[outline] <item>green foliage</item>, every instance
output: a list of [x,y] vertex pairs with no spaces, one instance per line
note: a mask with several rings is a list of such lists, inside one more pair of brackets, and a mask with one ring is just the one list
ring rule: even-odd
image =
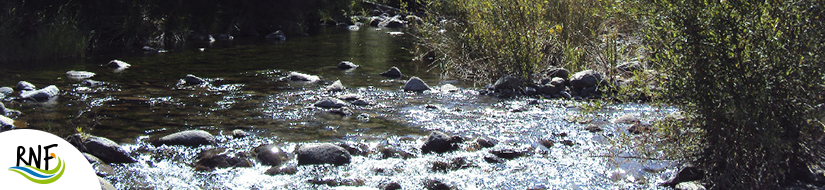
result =
[[425,5],[427,14],[425,25],[419,26],[420,53],[433,52],[435,56],[434,64],[447,74],[472,79],[478,82],[489,82],[503,75],[512,75],[530,79],[532,74],[549,66],[565,67],[574,71],[589,69],[604,71],[611,70],[619,61],[638,56],[636,52],[626,47],[633,43],[627,34],[633,32],[636,24],[624,13],[617,10],[623,5],[620,1],[581,0],[535,1],[521,0],[425,0],[419,3]]
[[0,44],[4,48],[0,48],[0,62],[19,60],[44,59],[71,57],[81,57],[85,55],[88,37],[87,35],[77,28],[77,18],[76,13],[71,11],[70,5],[66,4],[59,4],[52,7],[44,8],[37,10],[30,10],[26,8],[30,7],[24,2],[6,1],[0,4],[3,7],[7,7],[8,11],[0,14]]
[[821,95],[825,66],[823,43],[825,39],[825,13],[823,1],[736,1],[652,0],[641,3],[650,9],[639,16],[650,24],[645,39],[653,53],[650,60],[666,73],[668,80],[664,94],[668,103],[677,105],[689,115],[695,115],[688,120],[704,132],[705,148],[701,157],[696,163],[708,171],[708,180],[718,189],[774,189],[779,184],[804,178],[810,168],[822,163],[824,154],[817,140],[823,136],[823,126],[816,115],[822,113],[814,108],[823,102]]

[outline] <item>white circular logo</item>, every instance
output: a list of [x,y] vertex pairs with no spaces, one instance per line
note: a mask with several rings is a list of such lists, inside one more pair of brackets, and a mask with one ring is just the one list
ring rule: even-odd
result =
[[18,129],[0,133],[0,179],[5,187],[14,187],[11,189],[63,189],[69,187],[73,189],[101,189],[96,174],[84,155],[64,139],[49,133],[37,130],[25,129]]

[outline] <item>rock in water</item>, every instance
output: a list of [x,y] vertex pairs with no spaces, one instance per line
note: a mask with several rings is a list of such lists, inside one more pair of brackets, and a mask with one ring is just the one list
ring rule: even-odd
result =
[[431,152],[440,153],[444,153],[450,151],[456,150],[458,148],[455,144],[458,140],[451,137],[441,132],[433,131],[429,136],[425,143],[421,148],[423,155]]
[[359,67],[359,66],[349,61],[342,61],[337,65],[338,69],[344,70],[351,69]]
[[457,87],[451,84],[446,84],[442,86],[440,90],[443,92],[455,92],[459,90]]
[[15,88],[15,90],[22,91],[31,91],[36,89],[35,85],[32,84],[26,81],[19,81]]
[[254,149],[256,157],[261,163],[261,164],[273,166],[279,166],[284,163],[288,162],[289,158],[287,154],[279,147],[275,145],[262,145]]
[[21,92],[20,97],[24,99],[32,99],[38,101],[45,101],[51,99],[55,97],[59,94],[59,90],[56,86],[52,85],[50,85],[45,88],[37,90],[31,91],[25,91]]
[[403,87],[404,91],[410,91],[419,92],[427,90],[430,90],[430,87],[423,81],[420,78],[416,77],[411,77]]
[[208,83],[208,82],[201,78],[193,75],[191,74],[187,74],[184,78],[184,84],[187,85],[199,85]]
[[315,103],[314,105],[315,107],[326,108],[339,108],[344,107],[348,104],[347,103],[339,99],[335,98],[331,98],[323,100],[322,100]]
[[292,72],[285,78],[291,81],[298,81],[312,83],[316,82],[320,80],[320,77],[314,75],[310,75],[297,72]]
[[112,61],[108,62],[107,67],[113,68],[116,69],[125,69],[131,66],[131,65],[123,61],[119,60],[110,60]]
[[493,87],[496,91],[508,89],[509,90],[513,90],[517,89],[521,86],[522,82],[519,78],[513,76],[507,75],[505,75],[496,81]]
[[85,71],[77,71],[71,70],[66,72],[67,77],[77,80],[87,79],[92,77],[96,75],[96,74],[91,72]]
[[380,75],[385,77],[392,78],[399,78],[403,75],[397,67],[393,67],[389,69],[389,70],[382,73],[380,73]]
[[586,71],[581,71],[575,74],[571,77],[569,81],[573,91],[578,93],[581,97],[587,97],[591,95],[597,89],[599,84],[603,82],[604,78],[603,78],[602,74],[592,70],[584,70]]
[[157,145],[180,145],[194,147],[202,145],[214,145],[216,142],[216,138],[208,132],[201,130],[190,130],[186,131],[183,131],[164,136],[156,140],[155,143]]
[[341,165],[350,163],[351,157],[350,153],[343,148],[329,143],[324,143],[320,144],[307,144],[303,145],[296,150],[298,165],[328,164]]
[[337,92],[344,91],[345,89],[345,88],[341,82],[340,80],[337,80],[330,85],[326,87],[325,88],[326,91],[331,92]]
[[101,86],[105,84],[104,82],[97,81],[89,79],[88,79],[81,82],[81,86],[90,87],[94,87]]
[[65,139],[80,150],[88,153],[108,163],[130,163],[137,162],[132,158],[131,158],[125,150],[118,144],[111,140],[104,137],[95,136],[86,134],[82,134],[78,133],[70,136]]
[[0,115],[0,131],[4,131],[13,129],[15,128],[14,124],[14,120],[3,115]]

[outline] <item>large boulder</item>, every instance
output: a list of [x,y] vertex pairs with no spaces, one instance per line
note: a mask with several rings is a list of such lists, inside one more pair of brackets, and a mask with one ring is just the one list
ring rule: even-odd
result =
[[25,91],[21,92],[20,97],[24,99],[32,99],[38,101],[44,101],[49,100],[55,97],[59,94],[60,90],[55,86],[53,84],[42,89],[30,91]]
[[32,91],[36,89],[35,85],[32,84],[26,81],[19,81],[15,88],[15,90],[22,91]]
[[342,70],[346,70],[355,68],[359,67],[359,66],[349,61],[342,61],[338,64],[337,68]]
[[300,147],[296,150],[298,165],[328,164],[341,165],[350,163],[351,157],[350,153],[343,148],[329,143],[323,143],[319,144],[305,144]]
[[520,88],[522,84],[522,80],[517,77],[511,76],[509,75],[505,75],[497,80],[493,85],[493,87],[496,91],[508,89],[509,90],[514,90]]
[[314,104],[315,107],[326,108],[341,108],[347,106],[347,103],[339,99],[335,98],[330,98],[323,100],[319,101]]
[[204,145],[214,145],[217,141],[215,137],[211,134],[205,131],[201,130],[187,130],[167,135],[156,140],[154,144],[159,145],[180,145],[194,147]]
[[313,75],[306,74],[297,72],[292,72],[285,78],[291,81],[295,81],[312,83],[316,82],[320,80],[320,77]]
[[598,89],[600,84],[604,82],[604,79],[602,74],[592,70],[584,70],[586,71],[581,71],[575,74],[571,77],[569,82],[571,86],[573,91],[578,93],[579,96],[586,97],[594,94]]
[[191,74],[187,74],[184,78],[183,80],[185,85],[199,85],[208,83],[207,81],[199,77],[195,76]]
[[107,163],[131,163],[136,162],[121,146],[108,138],[79,133],[70,136],[65,139],[81,151],[86,152],[94,156]]
[[255,147],[254,152],[256,157],[262,164],[266,165],[275,166],[279,166],[284,163],[288,162],[289,158],[287,154],[279,147],[275,145],[262,145],[256,148]]
[[389,70],[382,73],[380,73],[380,75],[388,78],[399,78],[403,75],[397,67],[391,67]]
[[418,92],[429,90],[431,89],[426,83],[419,78],[417,77],[413,77],[409,79],[403,87],[404,92],[405,91],[409,91]]
[[425,154],[432,152],[439,153],[443,153],[455,150],[459,147],[455,144],[461,142],[461,138],[455,138],[441,132],[433,131],[425,142],[421,149],[422,153]]

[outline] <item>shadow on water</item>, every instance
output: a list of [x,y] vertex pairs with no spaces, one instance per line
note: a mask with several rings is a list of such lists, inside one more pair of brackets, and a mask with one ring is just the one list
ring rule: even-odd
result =
[[[610,140],[625,134],[629,125],[609,123],[608,119],[630,114],[650,122],[676,110],[644,105],[615,105],[597,114],[594,121],[605,130],[595,134],[582,129],[586,125],[568,121],[569,117],[581,114],[572,101],[523,99],[503,100],[479,95],[475,90],[459,82],[442,79],[437,71],[427,72],[428,66],[412,61],[407,49],[411,44],[410,36],[390,36],[386,32],[368,28],[353,32],[340,28],[326,28],[319,35],[293,38],[281,43],[258,42],[238,44],[227,42],[188,45],[170,52],[128,56],[103,55],[88,59],[41,63],[23,63],[10,65],[1,71],[0,85],[12,86],[23,79],[41,87],[53,84],[62,90],[61,97],[46,103],[35,103],[6,98],[6,106],[24,113],[16,119],[26,123],[29,128],[41,129],[63,136],[75,133],[77,127],[83,127],[95,135],[106,137],[123,144],[139,162],[115,165],[115,174],[107,176],[121,189],[266,189],[279,188],[324,189],[339,185],[375,187],[394,181],[409,189],[424,188],[425,181],[436,180],[459,189],[522,189],[526,188],[577,189],[655,188],[675,171],[671,161],[631,159],[608,155],[635,154]],[[244,153],[261,144],[278,144],[288,152],[305,142],[344,142],[362,145],[368,154],[353,157],[352,163],[344,166],[299,166],[296,175],[264,175],[269,167],[256,163],[250,168],[229,168],[206,172],[192,169],[197,153],[210,148],[221,148]],[[146,142],[163,135],[187,129],[203,129],[219,137],[218,145],[195,148],[156,146]],[[468,138],[457,152],[441,154],[421,154],[420,147],[432,129]],[[343,116],[312,106],[316,101],[355,93],[370,105],[348,105],[353,114]],[[435,89],[421,93],[402,92],[399,88],[409,76],[419,76]],[[97,73],[92,79],[105,82],[102,86],[84,87],[81,81],[67,78],[65,71],[82,70]],[[503,149],[525,152],[526,156],[500,162],[487,161],[491,151]],[[280,80],[292,71],[321,76],[322,82],[308,84]],[[379,147],[394,147],[415,156],[408,158],[384,158]],[[102,66],[112,59],[120,59],[133,65],[121,73]],[[202,77],[210,84],[193,86],[178,84],[187,73]],[[377,75],[395,65],[406,75],[400,79],[388,79]],[[479,136],[500,141],[494,148],[482,148],[472,143]],[[434,162],[455,162],[460,159],[462,168],[434,170]],[[328,92],[322,88],[339,79],[348,88],[342,92]],[[351,61],[362,66],[348,72],[337,69],[337,63],[344,60]],[[240,128],[253,135],[235,139],[230,132]],[[448,82],[461,88],[455,92],[440,91],[440,87]],[[572,142],[570,146],[557,143],[550,147],[540,144],[541,140]],[[318,180],[338,183],[309,183]],[[296,165],[293,158],[287,165]]]

